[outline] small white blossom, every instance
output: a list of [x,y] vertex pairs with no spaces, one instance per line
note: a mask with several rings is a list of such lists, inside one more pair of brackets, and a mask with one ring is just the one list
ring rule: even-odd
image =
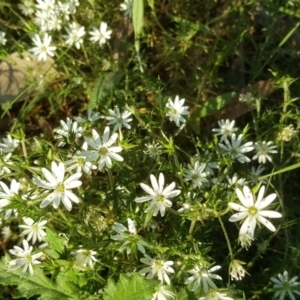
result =
[[224,141],[239,129],[235,127],[234,128],[235,122],[235,120],[229,121],[231,120],[226,119],[225,122],[223,119],[217,122],[220,128],[214,129],[212,129],[213,132],[217,132],[214,134],[217,136],[221,135],[221,137],[220,142]]
[[169,119],[170,121],[174,121],[177,126],[179,127],[180,126],[180,122],[185,123],[186,121],[183,116],[189,115],[189,110],[188,112],[189,107],[187,106],[183,106],[185,99],[179,99],[179,98],[178,94],[175,98],[174,102],[170,99],[168,99],[168,103],[166,105],[167,110],[166,116],[170,118]]
[[9,226],[4,226],[1,231],[1,234],[4,240],[7,241],[12,237],[13,233]]
[[240,229],[240,235],[248,234],[252,237],[254,237],[254,233],[257,221],[266,226],[270,231],[274,232],[276,229],[272,223],[264,217],[273,218],[279,218],[283,216],[279,213],[274,211],[266,210],[262,210],[274,201],[276,197],[275,193],[271,194],[265,198],[263,198],[265,190],[265,186],[262,186],[259,191],[256,202],[254,204],[254,197],[249,187],[245,186],[243,188],[243,193],[240,189],[236,189],[237,195],[242,205],[231,202],[228,204],[230,208],[235,210],[239,212],[230,217],[229,221],[232,222],[241,221],[239,220],[245,219]]
[[165,287],[162,285],[161,285],[156,288],[156,292],[153,295],[151,300],[162,300],[173,299],[175,298],[175,294],[170,291]]
[[152,279],[155,275],[162,282],[160,283],[166,282],[169,286],[170,284],[170,280],[168,274],[169,273],[174,273],[174,269],[171,266],[175,263],[172,261],[166,261],[154,259],[147,255],[145,255],[145,257],[140,259],[140,261],[148,266],[140,270],[138,273],[142,275],[146,275],[147,273],[146,279]]
[[188,169],[183,176],[186,181],[192,181],[193,188],[198,188],[202,186],[203,184],[208,182],[207,178],[207,173],[205,172],[206,166],[206,164],[204,163],[200,164],[199,161],[196,161],[193,168],[191,165],[188,165]]
[[99,42],[99,45],[102,46],[106,43],[106,40],[111,38],[111,36],[112,30],[108,30],[107,27],[107,23],[103,22],[101,22],[99,29],[98,29],[94,27],[92,31],[89,32],[90,36],[91,34],[90,40],[94,43]]
[[0,44],[5,45],[7,41],[7,39],[5,37],[6,33],[1,31],[0,32]]
[[[250,175],[252,185],[254,185],[258,183],[259,181],[259,177],[261,174],[265,169],[262,165],[259,165],[256,169],[253,165],[251,168],[249,176]],[[264,180],[261,180],[261,182],[264,182]]]
[[33,265],[42,263],[38,260],[43,254],[43,252],[40,252],[35,254],[31,254],[33,247],[28,244],[27,240],[23,240],[23,249],[17,246],[14,246],[14,249],[9,250],[10,253],[19,258],[10,261],[8,262],[8,266],[9,270],[15,270],[21,268],[19,267],[23,267],[21,274],[21,277],[25,276],[24,275],[27,271],[27,269],[32,277],[33,273]]
[[188,272],[193,275],[185,281],[185,284],[189,284],[193,282],[192,290],[194,291],[198,289],[200,285],[205,294],[209,291],[209,287],[215,289],[217,288],[215,284],[212,279],[221,280],[223,279],[218,275],[214,274],[211,274],[215,271],[219,270],[222,266],[215,266],[209,269],[208,267],[203,265],[198,265],[200,266],[197,266],[193,269],[189,271]]
[[34,220],[28,217],[23,217],[23,223],[24,221],[25,225],[19,225],[19,227],[24,229],[20,235],[20,236],[24,236],[27,235],[26,239],[29,243],[30,239],[34,245],[36,241],[43,242],[46,235],[46,232],[44,231],[47,220],[43,220],[38,222],[34,222]]
[[132,18],[132,12],[133,0],[126,0],[120,4],[120,10],[124,12],[124,16],[129,16],[127,17]]
[[11,161],[10,160],[11,155],[12,157],[12,153],[9,153],[2,157],[1,154],[1,148],[0,150],[0,176],[1,176],[6,173],[11,173],[11,171],[8,166],[13,165],[13,162]]
[[63,140],[59,142],[58,147],[62,147],[65,146],[66,142],[71,142],[76,140],[74,139],[81,137],[85,129],[84,128],[80,126],[78,128],[78,124],[75,120],[74,123],[68,116],[66,122],[62,120],[60,120],[61,128],[54,129],[54,132],[58,134],[55,137],[55,138]]
[[152,144],[145,144],[145,145],[147,148],[147,150],[142,152],[148,155],[152,158],[156,158],[160,156],[162,153],[162,146],[157,143],[158,144],[154,144],[154,143]]
[[236,186],[243,186],[247,184],[247,183],[246,179],[242,178],[238,178],[237,173],[234,173],[233,177],[231,178],[228,176],[226,176],[227,182],[228,180],[229,187]]
[[94,257],[97,253],[96,251],[81,249],[80,249],[73,252],[72,253],[74,256],[75,254],[75,263],[80,267],[85,267],[89,266],[92,270],[93,268],[93,264],[98,260]]
[[219,146],[229,154],[232,159],[236,159],[241,163],[250,162],[251,160],[246,156],[243,154],[251,151],[254,149],[253,144],[253,142],[248,142],[244,144],[242,144],[242,134],[240,134],[237,139],[234,133],[231,136],[231,144],[226,138],[224,141],[225,145],[221,143],[218,143]]
[[77,150],[75,154],[68,160],[64,162],[64,163],[66,167],[66,171],[70,172],[71,171],[75,169],[76,169],[76,173],[78,173],[84,171],[86,174],[91,175],[93,170],[97,169],[97,166],[92,163],[88,161],[86,161],[86,157],[81,154],[83,150],[84,151],[88,150],[88,146],[87,142],[84,142],[82,146],[82,150]]
[[253,156],[252,160],[258,159],[258,162],[261,164],[265,164],[267,160],[271,162],[272,162],[272,159],[270,155],[268,154],[273,153],[271,154],[277,153],[277,149],[276,151],[277,146],[275,145],[271,145],[274,143],[271,141],[267,142],[263,141],[264,142],[256,142],[254,146],[255,152],[256,150],[256,155]]
[[128,255],[130,254],[133,247],[137,247],[138,250],[144,254],[146,252],[144,247],[147,247],[148,245],[145,241],[141,240],[141,239],[137,234],[136,225],[135,227],[134,221],[129,218],[127,219],[128,225],[128,229],[123,225],[119,223],[115,222],[112,228],[112,229],[118,233],[117,235],[113,235],[112,234],[111,239],[118,241],[124,241],[119,250],[123,251],[125,248]]
[[297,130],[295,130],[293,125],[290,124],[290,125],[286,127],[279,133],[278,132],[278,137],[276,138],[280,141],[284,141],[287,142],[291,140],[293,136],[295,136],[297,132]]
[[6,138],[2,138],[0,144],[0,154],[3,153],[10,153],[14,151],[18,146],[20,142],[18,139],[15,139],[11,137],[8,133]]
[[87,118],[79,117],[74,117],[74,118],[77,122],[81,124],[82,123],[91,123],[96,121],[100,119],[100,113],[98,112],[93,113],[92,110],[92,108],[88,108],[87,114]]
[[81,153],[82,155],[87,157],[87,161],[91,161],[95,160],[98,161],[98,170],[102,170],[105,166],[108,168],[112,168],[112,159],[119,161],[123,161],[123,159],[118,153],[122,151],[122,147],[116,146],[110,147],[114,144],[118,137],[118,133],[114,133],[110,138],[110,130],[108,126],[104,130],[102,141],[96,130],[92,129],[92,135],[93,139],[87,138],[85,136],[85,140],[88,144],[93,150],[88,150]]
[[34,13],[34,10],[35,6],[32,0],[23,0],[22,3],[17,5],[18,7],[21,11],[23,15],[28,16]]
[[231,277],[232,280],[241,280],[245,275],[246,271],[244,267],[242,265],[246,264],[245,263],[241,261],[237,260],[232,260],[229,266],[229,273]]
[[295,294],[299,296],[300,296],[300,292],[296,287],[300,285],[300,282],[297,282],[298,276],[296,276],[289,280],[287,271],[284,271],[283,274],[278,274],[279,279],[275,278],[272,277],[271,280],[274,284],[275,283],[273,287],[276,291],[274,297],[275,295],[275,298],[279,297],[279,300],[284,300],[287,294],[291,300],[296,300]]
[[229,297],[225,294],[222,294],[217,291],[218,290],[211,289],[207,295],[203,297],[200,297],[199,300],[234,300],[234,299]]
[[[14,197],[18,196],[19,194],[20,183],[18,182],[14,179],[13,178],[10,184],[10,189],[4,182],[0,181],[0,188],[1,186],[0,194],[0,212],[3,211],[3,208],[10,204]],[[4,219],[8,219],[11,215],[12,213],[16,215],[17,215],[17,210],[15,209],[8,209],[5,211],[5,215]]]
[[165,215],[166,208],[172,207],[172,203],[169,199],[177,196],[182,192],[179,190],[174,190],[175,186],[175,182],[173,182],[169,185],[164,188],[165,179],[163,174],[160,172],[158,182],[154,175],[150,174],[150,179],[152,186],[152,188],[145,184],[141,183],[140,185],[143,190],[150,195],[141,197],[135,199],[135,202],[140,203],[148,201],[151,201],[150,205],[146,208],[145,213],[153,209],[153,216],[156,216],[159,211],[162,217]]
[[78,197],[73,193],[69,190],[81,186],[82,182],[78,180],[81,177],[82,173],[75,173],[65,180],[65,166],[61,162],[57,164],[53,161],[51,164],[51,173],[47,168],[42,168],[42,172],[46,180],[44,180],[37,178],[34,179],[35,184],[40,187],[49,190],[54,190],[49,194],[48,194],[44,200],[40,203],[40,208],[44,208],[52,203],[53,206],[56,210],[59,206],[61,201],[62,201],[67,210],[71,212],[72,206],[72,202],[79,203]]
[[56,48],[57,47],[49,45],[51,44],[52,37],[47,34],[49,33],[45,33],[42,41],[39,35],[35,34],[34,38],[32,40],[35,46],[29,50],[35,55],[38,56],[37,59],[39,61],[46,61],[47,59],[47,55],[51,56],[52,57],[54,56],[54,52],[52,52],[56,50]]
[[72,46],[74,44],[77,49],[80,49],[81,44],[83,43],[83,39],[82,38],[85,34],[85,28],[82,26],[76,26],[78,25],[74,22],[70,24],[68,28],[66,28],[67,34],[67,35],[62,36],[66,39],[66,43],[68,46]]
[[116,106],[114,110],[109,109],[109,113],[111,115],[106,117],[106,119],[109,121],[107,125],[114,125],[113,132],[116,132],[117,130],[121,130],[123,126],[127,128],[128,129],[132,128],[131,127],[128,123],[132,121],[132,118],[129,117],[133,114],[127,110],[124,110],[121,114],[119,108]]

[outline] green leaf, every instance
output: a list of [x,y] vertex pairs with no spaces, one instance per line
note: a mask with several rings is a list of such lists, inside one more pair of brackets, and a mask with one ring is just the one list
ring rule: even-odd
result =
[[105,105],[107,102],[107,97],[110,96],[125,75],[125,72],[121,71],[117,72],[108,72],[103,74],[100,78],[96,84],[90,97],[89,103],[89,107],[93,108],[99,104],[100,105]]
[[221,95],[220,95],[215,98],[209,99],[204,102],[203,103],[200,108],[196,110],[193,114],[196,117],[205,117],[213,114],[218,111],[222,108],[236,96],[236,92],[232,92]]
[[78,299],[79,289],[75,285],[65,284],[65,282],[61,282],[57,283],[52,281],[44,275],[42,269],[38,267],[34,267],[34,273],[33,277],[28,274],[24,275],[24,277],[20,277],[21,270],[8,271],[5,261],[9,257],[4,257],[0,262],[0,284],[9,286],[13,285],[17,286],[17,293],[13,296],[16,298],[24,297],[28,298],[39,295],[37,299],[42,300],[58,300],[56,299],[65,300]]
[[63,253],[64,249],[64,243],[62,238],[58,236],[56,232],[51,229],[47,227],[46,230],[47,236],[46,234],[45,240],[49,243],[50,247],[49,249],[45,249],[45,252],[53,258],[57,259],[58,258],[59,258],[61,253]]
[[147,300],[151,299],[153,294],[155,291],[155,286],[158,284],[154,281],[150,281],[146,279],[142,276],[138,274],[135,274],[131,277],[126,276],[125,274],[121,274],[118,282],[116,284],[113,280],[109,279],[106,287],[103,294],[103,300],[125,300],[123,299],[130,300]]
[[132,15],[133,25],[135,36],[139,36],[142,30],[143,25],[144,11],[144,0],[133,0],[133,10]]

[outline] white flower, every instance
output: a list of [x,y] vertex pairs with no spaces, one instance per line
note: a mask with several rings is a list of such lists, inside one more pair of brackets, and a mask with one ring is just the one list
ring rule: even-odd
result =
[[50,13],[55,10],[55,4],[56,6],[55,0],[37,0],[36,8],[40,10],[46,11],[46,12]]
[[132,12],[133,0],[125,0],[124,2],[120,4],[120,10],[124,12],[124,16],[128,16],[130,19],[132,16]]
[[143,248],[148,246],[148,244],[142,240],[140,238],[137,234],[136,225],[135,227],[134,221],[129,218],[127,219],[128,225],[128,229],[123,225],[119,223],[115,222],[112,228],[112,229],[118,233],[117,235],[113,235],[112,234],[111,239],[118,241],[125,241],[122,245],[119,250],[123,251],[125,248],[128,255],[131,253],[132,247],[137,247],[139,251],[145,254],[145,248]]
[[[14,179],[13,178],[10,185],[10,189],[4,182],[0,181],[0,188],[1,186],[0,194],[0,211],[2,211],[4,207],[5,207],[11,203],[11,200],[18,195],[20,186],[20,183],[18,182]],[[8,219],[11,215],[13,212],[16,216],[17,214],[17,210],[15,209],[7,209],[5,213],[5,215],[4,219]]]
[[148,155],[152,158],[156,158],[162,154],[162,146],[157,143],[158,144],[154,144],[155,143],[151,144],[145,144],[145,145],[147,148],[147,150],[142,152]]
[[239,100],[240,102],[244,102],[249,105],[252,106],[254,106],[256,102],[257,97],[255,97],[252,93],[248,92],[245,94],[240,94],[239,96]]
[[13,232],[10,228],[9,226],[4,226],[1,231],[1,234],[4,240],[7,241],[12,237],[13,233]]
[[168,274],[169,273],[174,273],[174,269],[170,266],[174,264],[174,262],[172,261],[166,261],[154,259],[147,255],[145,255],[145,257],[140,259],[140,261],[149,266],[142,269],[138,272],[139,274],[143,275],[147,274],[146,279],[152,279],[156,275],[162,284],[165,281],[169,286],[170,284],[170,280]]
[[290,124],[290,125],[286,127],[279,133],[278,132],[278,137],[277,137],[279,141],[290,141],[293,136],[296,135],[297,131],[298,130],[295,130],[293,125]]
[[245,263],[241,261],[237,260],[232,260],[229,266],[229,272],[232,280],[241,280],[245,275],[246,271],[244,267],[242,265],[246,264]]
[[224,141],[235,132],[239,129],[235,127],[234,128],[235,122],[235,120],[231,121],[227,119],[224,121],[223,119],[217,122],[220,128],[216,129],[212,129],[213,132],[217,132],[215,134],[216,136],[221,135],[221,137],[220,142]]
[[81,249],[80,249],[73,252],[72,253],[74,256],[75,254],[75,263],[80,267],[85,267],[89,266],[92,270],[94,262],[98,261],[97,260],[94,256],[98,253],[96,251]]
[[6,33],[1,31],[0,32],[0,44],[5,45],[7,41],[7,39],[5,37]]
[[238,242],[241,246],[247,250],[251,246],[252,242],[255,238],[251,235],[248,233],[246,233],[242,235],[241,234],[239,235]]
[[216,291],[218,290],[215,290],[211,289],[208,294],[204,297],[200,297],[199,300],[234,300],[233,298],[227,297],[227,295],[226,294],[222,294],[218,292]]
[[108,168],[112,168],[112,159],[119,161],[123,161],[123,158],[117,153],[122,151],[122,147],[118,146],[111,147],[112,144],[114,144],[118,137],[118,133],[114,133],[111,137],[109,137],[110,131],[109,127],[107,126],[104,131],[103,137],[102,141],[97,131],[93,129],[92,132],[93,139],[85,138],[85,139],[89,146],[95,150],[82,151],[82,155],[86,156],[88,161],[98,160],[98,170],[103,169],[105,165]]
[[201,163],[201,166],[199,162],[200,161],[196,161],[193,168],[191,165],[188,165],[189,170],[186,171],[184,175],[183,175],[186,181],[192,181],[193,187],[194,188],[201,187],[204,183],[208,182],[207,178],[207,173],[205,172],[206,166],[206,164],[205,163]]
[[67,117],[66,123],[62,120],[60,120],[60,125],[61,123],[62,128],[54,129],[54,132],[58,134],[54,138],[61,139],[63,140],[59,142],[58,147],[64,147],[67,141],[69,143],[75,141],[75,139],[81,137],[85,129],[82,127],[78,127],[78,124],[75,120],[74,122],[69,118]]
[[179,101],[179,97],[178,94],[175,98],[174,102],[170,99],[168,99],[168,104],[167,102],[166,106],[168,110],[166,114],[170,121],[174,121],[175,123],[178,127],[180,126],[180,122],[186,122],[186,121],[183,116],[188,115],[189,115],[189,110],[188,112],[189,107],[187,106],[183,106],[185,99],[180,99]]
[[113,110],[109,109],[109,114],[111,115],[105,118],[109,121],[107,125],[111,125],[115,124],[113,130],[113,132],[115,132],[120,129],[122,129],[122,126],[127,127],[125,128],[130,129],[131,127],[128,123],[132,121],[132,118],[129,117],[133,114],[125,109],[121,114],[119,109],[116,105],[115,110]]
[[86,174],[91,175],[93,170],[97,169],[97,166],[88,161],[86,161],[86,157],[81,154],[83,150],[84,151],[86,151],[88,147],[87,142],[84,142],[82,146],[82,150],[82,151],[79,150],[77,150],[75,154],[68,160],[64,162],[64,163],[66,167],[66,171],[70,171],[76,169],[76,173],[78,173],[84,171]]
[[272,158],[267,154],[272,153],[277,153],[277,150],[274,150],[278,147],[275,145],[271,145],[274,143],[271,141],[267,142],[263,141],[264,142],[256,142],[254,146],[255,151],[257,152],[255,156],[253,156],[252,160],[258,159],[258,162],[262,164],[265,164],[268,159],[271,163],[272,162]]
[[230,217],[229,221],[234,222],[239,221],[246,218],[243,224],[240,229],[240,235],[248,234],[252,237],[254,237],[254,233],[257,221],[266,226],[269,230],[274,232],[276,229],[272,223],[264,217],[273,218],[279,218],[283,216],[279,213],[274,211],[262,210],[274,201],[276,197],[275,193],[271,194],[265,198],[263,197],[265,190],[265,186],[262,186],[259,191],[256,202],[254,204],[254,197],[249,187],[245,186],[243,188],[243,193],[240,189],[236,189],[237,195],[242,205],[231,202],[228,204],[230,208],[235,210],[239,212]]
[[156,292],[153,295],[151,300],[166,300],[171,298],[174,299],[175,295],[175,294],[166,289],[163,285],[161,285],[156,288]]
[[38,242],[44,241],[44,237],[46,236],[46,232],[44,231],[47,220],[43,220],[39,222],[34,222],[34,220],[28,217],[23,217],[23,223],[24,221],[25,225],[19,225],[19,227],[25,229],[20,235],[21,236],[27,235],[26,240],[29,242],[32,238],[32,242],[34,245],[36,241],[40,241]]
[[284,271],[283,274],[278,274],[279,279],[275,278],[271,278],[271,281],[275,283],[273,287],[276,291],[275,294],[275,298],[279,297],[279,300],[281,300],[285,299],[285,296],[288,295],[291,300],[296,300],[296,296],[295,298],[294,294],[300,296],[300,291],[296,289],[295,288],[295,287],[300,285],[300,282],[296,282],[297,278],[298,280],[298,275],[289,280],[287,271]]
[[23,0],[22,2],[24,3],[20,4],[17,5],[20,10],[21,10],[22,14],[26,16],[30,15],[34,13],[34,6],[35,8],[33,1],[31,0]]
[[30,49],[30,50],[33,54],[38,56],[37,60],[40,61],[46,61],[47,59],[47,55],[51,56],[52,57],[54,56],[54,52],[52,52],[56,50],[56,47],[50,45],[52,38],[52,37],[47,34],[49,33],[45,33],[42,41],[39,35],[35,34],[34,38],[32,40],[35,46],[34,48]]
[[[254,185],[258,183],[259,181],[259,177],[261,174],[265,169],[262,165],[259,165],[256,169],[253,165],[251,168],[249,176],[250,175],[252,185]],[[264,180],[260,180],[263,182],[264,182]]]
[[253,144],[253,142],[248,142],[242,145],[242,134],[240,134],[237,139],[234,133],[231,136],[231,145],[227,138],[224,140],[225,144],[219,143],[218,144],[223,150],[227,151],[230,156],[232,159],[236,159],[241,163],[250,162],[250,159],[244,155],[244,153],[252,151],[254,149]]
[[11,157],[12,153],[10,153],[6,154],[3,158],[1,155],[1,147],[0,149],[0,176],[1,176],[6,173],[11,173],[11,171],[8,166],[11,165],[13,165],[13,162],[8,160],[11,158],[9,157]]
[[146,208],[145,213],[153,209],[153,216],[156,216],[160,211],[161,217],[165,215],[166,208],[172,207],[172,203],[169,199],[177,196],[182,192],[179,190],[174,190],[175,186],[175,182],[173,182],[169,185],[164,188],[165,179],[163,174],[160,172],[158,182],[153,174],[150,175],[150,179],[152,186],[152,188],[142,183],[140,185],[143,190],[150,195],[141,197],[135,199],[135,202],[141,203],[147,201],[151,200],[150,205]]
[[81,177],[82,173],[75,173],[65,180],[65,166],[61,162],[57,164],[53,161],[51,164],[51,172],[45,168],[42,168],[42,172],[46,180],[44,180],[37,178],[34,179],[35,184],[40,187],[49,190],[54,190],[49,194],[48,194],[44,200],[40,203],[40,208],[44,208],[52,203],[53,207],[56,209],[59,207],[61,200],[68,211],[72,210],[72,201],[75,203],[79,203],[78,197],[73,193],[69,190],[81,186],[82,182],[77,180]]
[[62,36],[66,39],[66,43],[68,46],[72,46],[74,44],[77,49],[80,49],[80,45],[83,43],[83,39],[82,38],[85,34],[85,28],[82,26],[76,26],[78,25],[74,22],[69,25],[69,26],[66,30],[68,35],[66,35]]
[[107,39],[110,39],[111,37],[112,30],[107,30],[107,23],[103,22],[101,22],[99,29],[98,29],[94,27],[92,31],[89,32],[89,34],[93,37],[90,37],[90,40],[94,43],[99,42],[100,47],[101,46],[105,44]]
[[97,121],[99,118],[100,120],[100,113],[98,112],[94,113],[92,112],[92,108],[88,108],[87,114],[87,118],[78,117],[74,117],[75,120],[79,123],[89,123],[89,122],[91,123]]
[[18,139],[15,139],[10,136],[12,135],[7,134],[7,138],[2,138],[0,145],[0,153],[9,153],[13,152],[15,148],[17,148],[20,142]]
[[210,269],[207,267],[203,265],[198,265],[200,266],[197,266],[193,269],[189,271],[188,272],[193,275],[185,281],[185,284],[189,284],[193,282],[192,290],[194,291],[199,288],[200,284],[202,286],[202,290],[206,293],[209,291],[209,287],[215,289],[217,288],[215,284],[212,280],[212,279],[221,280],[223,279],[218,275],[214,274],[211,273],[213,272],[220,269],[222,267],[220,266],[215,266]]
[[17,246],[14,246],[14,249],[9,250],[10,253],[19,258],[10,261],[8,262],[8,266],[9,270],[15,270],[21,267],[23,267],[21,274],[21,277],[29,270],[30,275],[32,276],[34,272],[33,271],[33,266],[31,265],[38,264],[42,263],[36,259],[38,259],[43,255],[43,251],[35,254],[31,254],[32,250],[32,246],[29,247],[27,240],[23,240],[23,249]]
[[226,176],[226,178],[228,182],[230,187],[233,186],[237,186],[235,185],[242,186],[243,186],[247,184],[247,181],[243,178],[238,178],[237,173],[234,173],[233,177],[231,178],[228,176]]

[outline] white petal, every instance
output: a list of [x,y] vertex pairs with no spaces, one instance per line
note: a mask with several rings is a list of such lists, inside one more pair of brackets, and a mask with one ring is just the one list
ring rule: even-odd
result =
[[276,230],[276,229],[272,223],[268,220],[262,216],[258,215],[257,216],[257,220],[262,224],[267,227],[270,231],[275,232]]
[[260,203],[257,205],[256,203],[255,206],[256,208],[260,209],[264,209],[266,207],[276,199],[277,195],[274,193],[269,195],[266,198],[262,199]]
[[279,213],[274,211],[259,211],[259,213],[258,214],[264,217],[273,218],[281,218],[282,216],[283,215]]

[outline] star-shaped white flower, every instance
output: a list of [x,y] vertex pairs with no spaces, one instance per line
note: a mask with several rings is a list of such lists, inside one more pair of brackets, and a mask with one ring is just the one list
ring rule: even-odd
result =
[[198,286],[202,286],[202,290],[206,293],[209,291],[209,287],[216,289],[217,287],[213,281],[212,279],[223,280],[220,276],[216,274],[211,273],[215,271],[221,269],[221,266],[215,266],[209,269],[207,266],[203,265],[198,265],[200,266],[197,266],[193,269],[189,271],[188,272],[193,275],[185,280],[185,284],[189,284],[193,282],[192,290],[194,291],[200,287]]
[[123,126],[128,129],[132,128],[131,127],[128,123],[132,121],[132,118],[129,117],[133,114],[127,110],[125,110],[121,113],[118,107],[116,106],[114,110],[109,109],[109,113],[111,115],[106,117],[106,119],[109,121],[107,125],[114,125],[113,132],[115,132],[120,129],[122,129]]
[[61,200],[69,212],[72,208],[72,202],[79,203],[78,197],[73,193],[69,190],[81,186],[82,182],[78,180],[81,177],[82,173],[75,173],[65,180],[65,166],[61,162],[57,164],[53,161],[51,165],[51,172],[45,168],[42,168],[42,172],[46,180],[43,180],[39,178],[34,179],[35,184],[40,187],[49,190],[54,190],[49,194],[48,194],[44,200],[40,203],[40,208],[44,208],[52,203],[53,207],[56,209],[59,207]]
[[98,160],[98,170],[103,169],[105,165],[108,168],[112,168],[112,159],[119,161],[123,161],[123,158],[117,153],[122,151],[122,147],[118,146],[110,147],[114,144],[118,137],[118,133],[114,133],[111,137],[109,137],[110,131],[109,127],[107,126],[104,131],[102,141],[96,130],[93,129],[92,132],[93,139],[85,138],[85,140],[88,144],[94,150],[90,150],[84,151],[80,154],[87,157],[86,161]]
[[267,210],[263,210],[277,198],[275,193],[269,195],[265,198],[263,198],[265,190],[265,186],[262,186],[259,191],[256,202],[254,204],[254,197],[251,191],[248,186],[243,186],[243,193],[240,189],[236,189],[237,195],[242,205],[231,202],[228,204],[231,209],[238,211],[238,212],[230,217],[229,221],[234,222],[239,221],[245,219],[240,229],[240,236],[243,236],[247,234],[251,237],[254,237],[254,233],[257,221],[261,223],[265,226],[271,231],[274,232],[276,229],[272,223],[265,218],[279,218],[283,216],[279,213],[274,211]]
[[23,222],[26,224],[19,225],[19,227],[24,229],[24,230],[20,235],[20,236],[24,236],[27,235],[26,241],[27,239],[28,243],[32,238],[32,242],[34,245],[36,241],[40,241],[39,242],[43,241],[45,236],[46,236],[46,232],[44,231],[47,220],[43,220],[39,222],[34,222],[34,220],[28,217],[23,217]]
[[153,209],[153,216],[156,216],[160,211],[161,217],[165,215],[166,208],[172,207],[172,203],[169,199],[177,196],[182,192],[179,190],[174,190],[175,186],[175,182],[173,182],[169,185],[164,188],[165,178],[164,180],[164,175],[160,172],[158,182],[154,175],[150,174],[150,179],[152,186],[152,188],[145,184],[141,183],[140,185],[143,190],[150,195],[141,197],[135,199],[135,202],[142,203],[150,200],[151,201],[150,205],[146,208],[145,213]]
[[21,273],[21,278],[25,274],[28,269],[31,276],[32,274],[33,276],[33,267],[32,265],[41,263],[41,262],[37,260],[43,255],[43,251],[35,254],[31,254],[33,247],[28,244],[27,240],[23,240],[23,250],[22,248],[18,246],[14,246],[14,249],[9,250],[10,253],[19,258],[10,261],[8,262],[8,266],[9,270],[15,270],[21,267],[23,267],[23,269]]
[[235,132],[239,129],[233,126],[235,126],[235,120],[229,121],[231,120],[227,119],[224,121],[223,119],[217,122],[220,128],[216,128],[212,129],[213,132],[217,132],[213,135],[219,136],[217,135],[221,135],[221,137],[220,142],[224,141]]
[[96,251],[83,249],[80,249],[75,251],[71,254],[75,255],[75,261],[77,266],[86,268],[88,265],[92,270],[94,262],[98,261],[97,260],[94,256],[98,253]]
[[48,55],[52,57],[54,56],[54,52],[52,52],[56,50],[56,48],[57,47],[49,45],[51,44],[52,37],[47,34],[49,33],[45,33],[42,41],[39,35],[35,34],[34,38],[32,40],[35,46],[31,49],[30,50],[34,55],[38,56],[37,60],[40,61],[46,61],[47,59],[47,55]]
[[229,154],[232,159],[236,159],[241,163],[249,162],[251,161],[248,157],[244,155],[244,153],[252,151],[254,149],[253,144],[253,142],[248,142],[244,144],[242,144],[242,139],[243,135],[241,133],[236,139],[236,135],[233,133],[231,136],[231,144],[226,138],[224,141],[225,145],[221,143],[218,143],[219,146]]
[[112,30],[107,30],[107,23],[105,22],[101,22],[99,29],[95,28],[91,31],[88,33],[91,35],[90,40],[91,41],[94,43],[99,42],[99,45],[102,46],[106,43],[106,40],[111,38],[111,36]]
[[178,127],[180,126],[180,122],[184,123],[186,121],[183,116],[189,115],[188,106],[183,106],[185,99],[179,99],[179,98],[178,94],[175,98],[174,102],[170,99],[168,99],[168,103],[166,104],[167,110],[166,116],[170,118],[169,119],[170,121],[174,121],[175,123]]
[[[20,183],[18,182],[14,179],[13,178],[10,184],[10,189],[4,182],[0,181],[0,212],[2,211],[4,207],[8,206],[11,202],[11,200],[19,194]],[[5,211],[5,215],[4,219],[8,219],[11,215],[13,212],[16,216],[17,214],[17,210],[15,209],[8,209]]]
[[140,261],[148,266],[144,268],[139,271],[139,274],[143,275],[147,274],[146,279],[152,279],[156,275],[162,284],[165,281],[169,286],[170,284],[170,280],[168,274],[169,273],[174,273],[174,269],[171,266],[175,263],[172,261],[166,261],[154,259],[149,256],[145,254],[145,257],[140,259]]

